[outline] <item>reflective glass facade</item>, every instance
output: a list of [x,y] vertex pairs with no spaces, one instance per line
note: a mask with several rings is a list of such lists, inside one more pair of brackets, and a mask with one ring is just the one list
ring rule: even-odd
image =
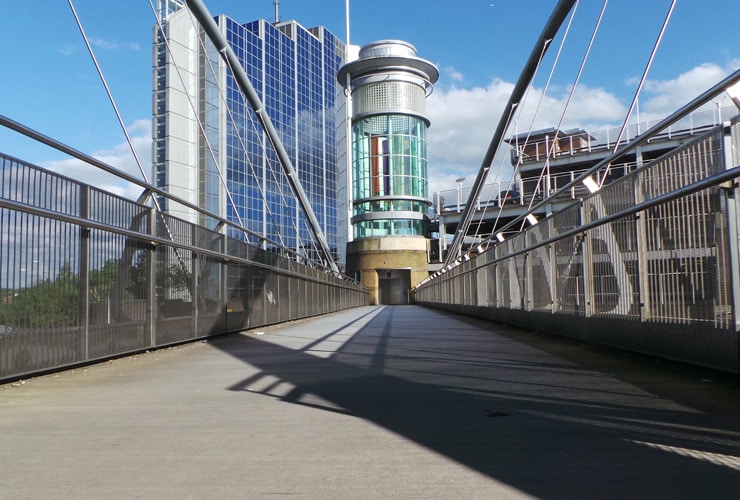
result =
[[352,105],[351,174],[352,219],[353,239],[393,236],[426,236],[427,212],[431,203],[428,196],[427,131],[430,122],[425,115],[425,97],[438,77],[438,71],[434,65],[416,56],[416,49],[409,43],[397,40],[383,40],[367,45],[360,49],[358,58],[339,68],[338,80],[344,87],[351,90]]
[[[177,65],[197,59],[197,68],[185,68],[186,73],[193,72],[192,92],[197,95],[197,116],[202,124],[179,130],[155,127],[155,144],[159,136],[162,150],[161,158],[155,158],[155,177],[160,186],[176,184],[177,163],[168,162],[167,144],[173,147],[172,134],[196,134],[194,150],[198,168],[192,172],[181,171],[196,185],[192,195],[200,205],[235,222],[240,219],[246,228],[301,252],[312,236],[283,172],[273,149],[249,105],[245,101],[231,73],[205,36],[198,29],[198,36],[172,29],[172,34],[182,36],[173,42],[187,47],[192,56]],[[216,20],[241,63],[275,127],[296,171],[332,251],[336,252],[337,233],[336,122],[335,116],[336,76],[344,54],[344,44],[322,27],[307,29],[292,21],[276,25],[264,20],[241,24],[225,16],[218,16]],[[157,56],[156,81],[159,88],[172,89],[177,86],[172,72],[157,71],[167,63],[167,53]],[[170,98],[163,107],[171,114],[194,115],[187,107],[187,101]],[[189,144],[193,139],[183,138],[182,142]]]
[[358,238],[393,234],[400,235],[424,235],[424,225],[421,217],[411,213],[425,214],[428,204],[428,182],[426,152],[426,122],[420,118],[402,115],[382,115],[361,119],[353,125],[353,161],[354,237]]

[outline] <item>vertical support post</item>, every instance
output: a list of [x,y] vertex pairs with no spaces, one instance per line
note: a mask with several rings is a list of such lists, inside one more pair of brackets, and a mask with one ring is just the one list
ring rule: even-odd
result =
[[[740,247],[738,224],[739,223],[737,209],[738,211],[736,195],[737,190],[731,181],[729,188],[723,190],[726,203],[726,207],[728,228],[728,239],[730,258],[730,275],[732,290],[732,297],[731,299],[735,332],[740,331]],[[724,165],[726,170],[733,168],[736,162],[733,156],[732,131],[732,126],[728,123],[723,126],[723,134],[722,138],[724,158],[723,156]]]
[[551,313],[554,314],[559,311],[559,301],[557,283],[558,283],[558,279],[557,256],[554,244],[549,244],[546,249],[549,255],[550,273],[550,284],[549,282],[551,301]]
[[[221,300],[220,307],[223,317],[223,329],[222,333],[226,333],[228,329],[228,261],[222,260],[219,265],[220,273],[219,275],[220,279],[219,283],[220,285],[220,298]],[[219,249],[222,255],[226,255],[227,248],[226,245],[226,236],[222,234],[219,237]]]
[[[90,229],[84,225],[80,227],[80,236],[79,249],[80,253],[79,274],[79,323],[80,331],[84,340],[84,344],[82,348],[83,359],[88,361],[90,349],[90,333],[89,329],[90,317],[90,275],[89,271],[90,263]],[[90,187],[86,185],[81,185],[80,194],[80,218],[84,220],[89,220],[90,214],[89,200],[90,196]]]
[[[192,311],[193,335],[195,338],[202,336],[198,326],[199,316],[199,303],[200,299],[199,294],[199,284],[200,268],[198,254],[195,252],[191,252],[191,291]],[[191,242],[196,245],[198,241],[197,236],[198,227],[193,224],[192,229]]]
[[[147,319],[146,319],[149,338],[150,346],[157,346],[157,336],[156,325],[158,313],[157,295],[156,288],[156,268],[157,246],[151,245],[148,250],[147,269],[146,268],[147,276]],[[156,209],[152,207],[149,211],[149,222],[148,227],[150,235],[156,235],[156,226],[157,222]]]
[[442,203],[440,199],[442,194],[437,193],[439,210],[438,211],[438,243],[439,261],[444,262],[445,257],[444,252],[447,248],[446,241],[446,234],[445,217],[442,212],[443,212]]
[[525,272],[524,281],[525,285],[524,296],[525,297],[524,310],[528,312],[532,311],[534,302],[533,298],[532,265],[531,252],[524,253],[524,274]]
[[[648,219],[648,215],[647,211],[643,211],[636,214],[637,255],[638,263],[639,288],[640,320],[642,324],[647,321],[652,317],[650,294],[649,263],[648,258],[648,231],[647,227]],[[645,201],[643,185],[643,174],[638,174],[636,179],[634,188],[635,204],[639,204]]]
[[[595,300],[593,290],[593,280],[594,276],[593,269],[593,245],[591,244],[589,234],[584,232],[581,239],[582,251],[582,266],[583,276],[584,298],[584,314],[586,318],[592,317]],[[587,223],[586,209],[582,200],[580,206],[580,221],[581,225]]]

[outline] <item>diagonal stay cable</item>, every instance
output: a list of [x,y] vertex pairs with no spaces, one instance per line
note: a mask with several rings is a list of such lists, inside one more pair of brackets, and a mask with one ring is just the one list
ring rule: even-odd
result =
[[[628,153],[648,142],[658,133],[665,130],[721,93],[731,86],[740,83],[740,70],[736,70],[692,100],[663,119],[607,157],[599,161],[594,165],[580,174],[563,186],[558,188],[557,192],[553,196],[561,195],[601,169],[606,165],[613,163]],[[523,214],[505,225],[501,230],[506,230],[522,220],[528,214]],[[532,208],[535,210],[547,204],[547,200],[541,200]],[[483,243],[491,242],[490,238]]]
[[[207,135],[203,124],[198,113],[192,97],[188,90],[179,65],[173,63],[173,66],[177,75],[192,112],[195,117],[201,134],[205,141],[206,147],[217,170],[222,184],[226,182],[220,169],[214,152]],[[157,23],[157,28],[160,34],[170,56],[174,58],[169,38],[159,17],[156,12],[151,0],[148,1]],[[238,224],[241,228],[245,227],[237,211],[233,200],[230,195],[230,192],[226,189],[227,195],[232,206],[235,212]],[[249,236],[247,232],[244,232],[245,236]]]
[[[508,115],[519,102],[526,89],[530,85],[532,76],[543,47],[547,46],[560,27],[576,0],[560,0],[553,11],[535,44],[505,107],[503,115]],[[506,119],[502,116],[498,124],[485,155],[470,194],[469,200],[477,200],[489,172],[494,158],[498,150],[505,131]],[[460,256],[465,233],[468,229],[474,212],[474,203],[468,202],[458,224],[452,243],[444,262],[445,266],[449,266]]]
[[104,87],[126,139],[144,181],[149,183],[148,177],[137,154],[130,136],[124,123],[122,117],[113,97],[110,89],[99,64],[88,38],[74,5],[72,0],[68,0],[68,3],[84,41]]
[[[581,1],[577,0],[573,8],[563,36],[549,73],[546,83],[532,118],[525,140],[525,146],[530,139],[537,118],[541,109],[543,102],[549,91],[551,83],[567,40],[568,40],[571,27],[580,2]],[[523,162],[523,156],[519,155],[516,166],[515,167],[509,185],[513,182],[515,175],[518,173]],[[522,221],[522,229],[524,222]]]
[[[277,192],[283,207],[288,207],[288,201],[278,179],[275,168],[267,168],[271,178],[275,183]],[[266,194],[259,182],[256,182],[258,186],[263,199],[265,207],[270,215],[271,221],[276,232],[280,235],[280,228],[275,219],[271,209],[270,209]],[[290,217],[291,224],[296,234],[296,240],[299,246],[302,244],[299,228],[294,217]],[[246,156],[253,177],[255,181],[258,179],[253,163],[250,158]],[[258,128],[253,113],[247,113],[247,117],[255,130]],[[242,148],[246,151],[246,145],[243,138],[235,124],[234,125]],[[263,134],[256,134],[258,138],[260,146],[266,150],[263,140]],[[233,69],[230,61],[225,61],[233,75]],[[227,107],[227,111],[230,117],[233,117],[231,109]],[[239,95],[244,98],[243,94],[240,90]],[[271,160],[266,158],[266,161],[271,164]],[[314,244],[314,250],[318,251]],[[246,108],[246,101],[244,103]],[[283,241],[281,236],[281,242]]]
[[[280,246],[285,249],[285,243],[284,236],[276,220],[275,215],[268,201],[265,189],[259,181],[254,164],[248,154],[245,140],[235,117],[232,109],[228,104],[224,89],[217,83],[218,94],[241,147],[253,178],[264,203],[264,208],[279,240]],[[206,142],[219,177],[233,209],[242,226],[241,219],[234,202],[232,193],[219,162],[215,159],[215,155],[208,139],[203,132]],[[216,82],[221,81],[211,58],[207,56],[208,52],[204,37],[199,36],[198,40],[211,74]],[[283,207],[288,207],[287,199],[281,187],[281,183],[276,174],[275,169],[267,168],[270,177],[274,182]],[[299,248],[302,244],[299,230],[296,224],[295,217],[289,216],[290,221],[296,234],[296,238]],[[202,28],[196,21],[191,9],[187,7],[189,19],[196,32]],[[247,112],[245,116],[252,125],[253,131],[258,129],[254,113]],[[223,58],[227,68],[234,76],[236,72],[229,58]],[[257,133],[256,136],[261,148],[266,149],[262,134]],[[314,240],[310,242],[317,256],[321,254]],[[246,98],[242,90],[238,89],[241,97],[244,101],[246,108]],[[199,119],[199,126],[203,127]],[[191,99],[191,107],[194,107]],[[308,222],[304,220],[306,227]],[[269,157],[265,160],[270,162]],[[194,109],[193,113],[197,115]]]
[[[585,52],[582,58],[580,66],[573,85],[570,91],[562,112],[555,132],[556,136],[561,129],[566,115],[576,90],[578,86],[596,37],[599,31],[608,4],[608,0],[604,0],[600,13]],[[550,161],[554,156],[556,143],[554,140],[546,153],[545,164],[540,172],[534,192],[536,192],[540,187],[545,174],[549,176],[549,169]],[[530,211],[534,202],[534,196],[528,202],[527,210]],[[545,198],[550,196],[549,185]],[[522,221],[522,229],[524,222]]]
[[[259,181],[252,159],[246,153],[247,149],[244,137],[242,135],[234,117],[233,110],[226,103],[225,95],[221,93],[228,116],[233,126],[242,149],[245,153],[246,162],[249,166],[253,178],[263,200],[265,209],[269,216],[274,229],[278,236],[283,247],[285,246],[280,227],[275,219],[275,216],[268,202],[267,195],[264,188]],[[275,168],[265,168],[275,185],[280,201],[282,207],[289,207],[288,200],[282,188],[280,181],[277,176]],[[258,131],[258,125],[253,113],[249,112],[243,92],[239,88],[239,95],[243,99],[242,103],[247,110],[245,117],[249,122],[254,130]],[[295,234],[297,246],[300,248],[303,244],[295,217],[290,216],[289,219]],[[260,146],[263,150],[267,149],[263,138],[264,134],[258,133],[256,135]],[[226,62],[227,66],[233,75],[234,73],[231,61],[227,59]],[[319,251],[314,242],[310,241],[317,256]],[[271,167],[272,161],[266,157],[265,160]],[[208,63],[212,66],[210,59]]]
[[[656,54],[666,30],[676,4],[676,0],[672,0],[660,31],[655,42],[649,58],[644,69],[642,76],[635,93],[629,109],[626,115],[619,134],[612,153],[616,153],[626,130],[630,119],[638,101],[640,94],[652,65]],[[602,187],[607,177],[611,164],[606,164],[605,172],[598,186]]]
[[[122,129],[144,181],[148,184],[150,183],[148,177],[138,156],[111,91],[96,57],[81,21],[75,8],[72,0],[68,0],[68,3],[92,60],[114,110],[119,123]],[[158,214],[170,240],[174,242],[175,238],[163,213],[156,197],[151,197]],[[188,277],[190,275],[186,264],[178,248],[173,247],[181,267]]]
[[334,259],[323,230],[320,225],[309,200],[301,184],[291,160],[287,153],[280,137],[245,71],[239,65],[236,55],[206,7],[201,0],[184,0],[196,17],[222,58],[235,61],[234,65],[236,82],[245,94],[255,114],[258,118],[272,145],[284,171],[285,177],[293,192],[304,214],[309,221],[312,232],[321,250],[321,256],[334,275],[339,277],[341,273]]
[[[246,236],[252,234],[245,227],[237,208],[232,194],[208,137],[205,132],[204,126],[197,112],[193,98],[187,90],[182,73],[178,65],[173,65],[187,97],[192,112],[196,118],[208,150],[231,206],[234,211],[240,227]],[[249,164],[252,175],[255,179],[254,166],[246,152],[246,146],[230,108],[225,105],[230,117],[230,121],[235,130],[246,159]],[[149,0],[150,7],[158,24],[158,29],[170,54],[172,54],[171,46],[164,27],[151,1]],[[265,201],[267,213],[275,228],[281,248],[285,248],[284,242],[269,205]],[[190,21],[196,31],[201,28],[194,18],[192,11],[187,8]],[[219,80],[211,59],[206,57],[210,69],[214,79]],[[203,54],[207,53],[203,37],[198,37]],[[256,184],[262,198],[266,200],[265,192],[258,181]],[[222,88],[218,86],[220,99],[225,102],[226,98]],[[254,124],[254,118],[248,114],[250,119]],[[261,135],[257,133],[257,136],[261,143]],[[229,69],[234,72],[229,63]],[[272,176],[275,177],[275,173],[271,171]]]
[[[476,237],[480,235],[480,231],[484,220],[489,208],[487,202],[483,208],[483,209],[474,234]],[[519,114],[521,107],[515,107],[511,109],[506,121],[506,130],[510,127],[514,116]],[[496,226],[502,214],[503,206],[499,201],[500,206],[498,207],[492,228]],[[500,162],[494,178],[498,179],[499,176],[503,168],[503,158]],[[508,194],[510,187],[511,180],[510,180],[504,196]],[[528,89],[522,101],[526,101],[526,96],[529,90]],[[501,192],[499,188],[498,196],[501,197]],[[475,202],[472,200],[468,200],[468,203]]]
[[[552,65],[545,85],[530,122],[525,141],[525,145],[529,140],[535,123],[543,102],[549,91],[549,89],[556,68],[569,34],[580,0],[576,0],[575,4],[571,12],[568,22]],[[521,104],[512,110],[513,112],[507,119],[505,130],[509,130],[512,120],[512,114],[521,115],[523,111],[523,105],[528,99],[532,86],[529,84],[521,100]],[[509,179],[503,200],[506,200],[516,176],[519,171],[523,161],[520,155]],[[543,46],[542,50],[531,80],[533,81],[537,74],[542,63],[546,50],[550,43]],[[495,228],[503,213],[504,203],[499,202],[498,211],[492,227]],[[480,218],[475,233],[475,237],[479,236],[479,231],[488,208],[487,204]],[[497,175],[498,176],[502,170],[504,159],[501,158]],[[499,201],[501,196],[499,192]]]
[[[227,103],[226,97],[219,83],[217,86],[219,97],[224,104],[224,109],[226,109],[231,123],[237,136],[246,160],[249,165],[253,177],[256,178],[256,174],[254,171],[254,166],[246,152],[247,150],[246,145],[242,137],[238,126],[231,110]],[[232,193],[219,162],[216,159],[209,142],[207,143],[212,155],[213,162],[228,198],[237,218],[242,226],[241,217],[236,206]],[[210,71],[215,80],[219,82],[218,74],[211,59],[207,54],[207,50],[205,40],[199,36],[200,47],[204,54]],[[197,32],[201,29],[190,10],[188,9],[189,18],[193,27]],[[273,214],[265,202],[268,215],[274,226],[276,225]],[[280,244],[284,247],[284,241],[280,232],[276,228],[276,232]],[[265,200],[265,194],[260,183],[256,182],[260,194]],[[229,66],[229,70],[233,73],[233,69]]]

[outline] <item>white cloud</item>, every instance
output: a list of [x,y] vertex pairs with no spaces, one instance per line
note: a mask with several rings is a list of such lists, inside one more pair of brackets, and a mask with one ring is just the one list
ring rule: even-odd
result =
[[[142,193],[142,188],[85,163],[75,158],[46,162],[43,167],[71,178],[91,185],[109,192],[131,199],[135,199]],[[90,156],[138,179],[144,179],[127,141],[125,141],[110,148],[90,153]],[[139,119],[128,127],[128,132],[147,178],[151,179],[151,124],[149,120]]]
[[455,68],[453,67],[444,67],[442,71],[450,81],[460,83],[465,80],[464,75]]
[[[432,125],[428,132],[428,146],[430,197],[437,191],[456,189],[455,178],[466,177],[465,186],[471,185],[479,170],[489,144],[513,88],[514,83],[496,79],[484,88],[444,88],[444,82],[440,83],[427,101],[427,113]],[[661,119],[678,109],[715,84],[740,65],[740,61],[732,60],[726,69],[713,64],[702,64],[670,80],[647,81],[640,102],[640,121]],[[621,126],[630,104],[610,90],[581,84],[573,95],[562,125],[563,129],[582,128],[593,133],[602,131],[608,128]],[[564,106],[568,100],[570,88],[551,88],[549,94],[542,99],[542,88],[531,88],[517,119],[505,136],[556,126],[560,122]],[[512,172],[507,151],[499,151],[489,175],[488,182],[494,182],[497,172],[501,181],[508,181]]]
[[[426,108],[432,124],[428,133],[429,147],[430,195],[438,190],[455,189],[454,178],[467,177],[466,185],[472,184],[477,174],[506,104],[514,87],[513,83],[497,79],[485,88],[477,87],[470,89],[453,88],[435,91],[428,100]],[[587,124],[597,124],[612,123],[625,113],[625,108],[616,97],[602,89],[583,86],[575,93],[563,125],[565,129]],[[560,89],[543,98],[541,89],[533,88],[529,92],[521,111],[505,137],[515,134],[558,125],[570,89]],[[495,160],[488,181],[508,181],[512,174],[508,149],[504,144]]]
[[75,53],[76,49],[77,48],[73,45],[69,44],[64,45],[57,48],[57,52],[58,52],[64,56],[70,56]]
[[139,44],[134,42],[128,43],[121,43],[109,40],[102,38],[90,38],[90,44],[102,50],[109,51],[124,50],[128,50],[136,52],[142,49]]
[[640,105],[641,119],[654,120],[663,118],[690,101],[724,78],[729,74],[729,70],[714,64],[707,63],[694,68],[671,80],[647,81],[641,94]]

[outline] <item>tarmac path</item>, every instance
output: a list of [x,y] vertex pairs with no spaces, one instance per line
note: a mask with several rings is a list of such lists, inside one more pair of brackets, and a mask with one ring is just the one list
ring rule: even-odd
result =
[[414,306],[370,306],[113,360],[0,387],[0,499],[241,499],[264,498],[348,499],[683,498],[719,499],[740,498],[740,386],[735,376],[603,348]]

